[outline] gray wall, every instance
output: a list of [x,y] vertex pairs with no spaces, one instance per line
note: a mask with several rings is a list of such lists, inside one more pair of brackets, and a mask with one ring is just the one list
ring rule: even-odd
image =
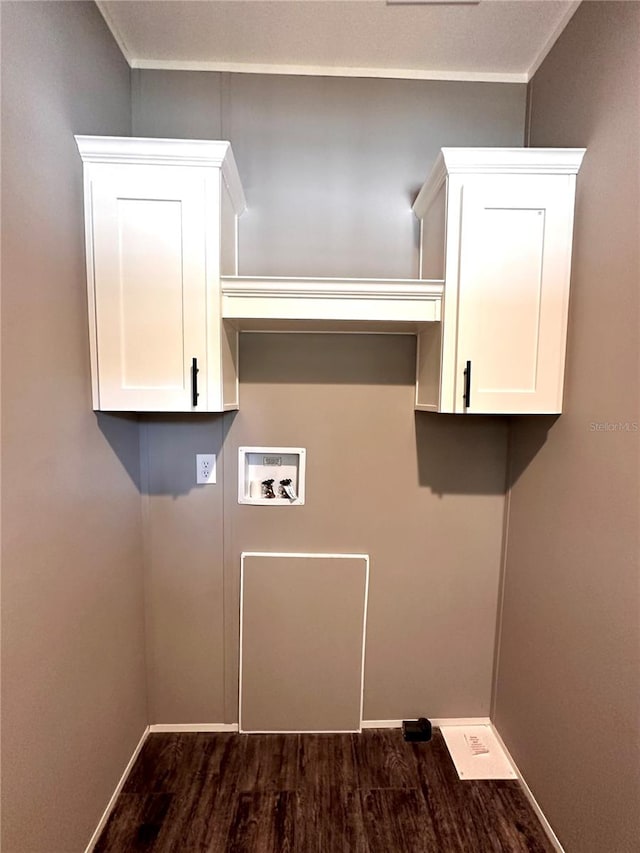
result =
[[[196,723],[221,722],[224,718],[224,680],[223,485],[225,472],[222,462],[223,416],[146,416],[141,422],[141,476],[145,539],[145,571],[148,690],[149,714],[151,723]],[[218,459],[217,485],[195,486],[195,453],[215,453]]]
[[[512,438],[514,472],[523,471],[511,491],[501,649],[494,720],[568,853],[636,852],[640,837],[640,658],[638,500],[639,412],[638,303],[639,168],[640,8],[636,3],[583,3],[531,83],[531,145],[587,146],[578,186],[565,408],[540,452],[525,466],[539,442],[539,425],[533,418],[515,421]],[[629,424],[630,432],[612,425]]]
[[[489,716],[504,497],[507,426],[503,419],[461,418],[414,413],[415,339],[410,336],[246,334],[241,342],[241,406],[225,442],[225,548],[229,622],[226,636],[228,661],[227,714],[236,715],[237,581],[241,550],[347,553],[368,553],[371,558],[364,688],[364,718],[370,720],[402,719],[422,715],[434,717]],[[237,505],[237,447],[265,444],[307,448],[306,504],[296,509]]]
[[7,853],[83,850],[146,724],[143,649],[142,552],[138,465],[138,428],[134,418],[96,417],[91,410],[84,260],[81,163],[72,134],[130,132],[129,70],[93,3],[41,3],[2,3],[2,802],[2,849]]
[[249,206],[240,227],[240,274],[255,275],[410,277],[418,275],[417,223],[410,208],[442,145],[523,145],[525,87],[520,85],[342,78],[133,70],[133,135],[230,139]]
[[[460,420],[413,413],[414,341],[411,337],[280,335],[242,335],[240,413],[191,419],[146,417],[141,435],[147,544],[146,584],[151,722],[237,722],[239,577],[241,550],[365,552],[372,556],[364,715],[369,719],[397,719],[409,716],[483,716],[489,714],[505,485],[506,422],[499,419]],[[240,227],[240,267],[243,274],[417,276],[417,229],[410,205],[442,145],[522,145],[526,87],[513,85],[133,71],[133,131],[135,135],[224,138],[231,140],[249,205]],[[287,510],[237,505],[237,446],[244,445],[294,445],[308,448],[308,491],[306,507]],[[195,452],[220,452],[217,486],[194,487]]]

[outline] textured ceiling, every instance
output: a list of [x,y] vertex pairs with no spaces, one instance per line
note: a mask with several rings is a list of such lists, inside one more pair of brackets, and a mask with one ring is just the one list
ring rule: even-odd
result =
[[483,0],[477,3],[386,2],[382,0],[229,0],[121,1],[103,0],[97,3],[132,67],[198,69],[451,79],[527,81],[579,5],[571,0]]

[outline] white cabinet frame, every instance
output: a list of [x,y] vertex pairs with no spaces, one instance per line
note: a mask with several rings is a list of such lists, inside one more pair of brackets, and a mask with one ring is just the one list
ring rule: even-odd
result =
[[[419,331],[418,337],[416,409],[450,413],[561,413],[570,276],[575,182],[585,149],[465,149],[444,148],[412,208],[421,221],[421,277],[444,276],[442,324]],[[492,235],[490,222],[503,233]]]
[[246,204],[229,142],[78,136],[76,140],[84,165],[86,251],[93,406],[96,410],[137,411],[212,412],[238,408],[238,330],[222,322],[221,276],[237,274],[238,219]]

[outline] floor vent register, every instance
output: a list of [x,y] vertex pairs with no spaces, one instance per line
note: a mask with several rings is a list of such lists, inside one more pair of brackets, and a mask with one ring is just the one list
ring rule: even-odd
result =
[[489,725],[476,725],[474,726],[444,726],[440,729],[460,779],[466,780],[481,779],[516,779],[517,775]]

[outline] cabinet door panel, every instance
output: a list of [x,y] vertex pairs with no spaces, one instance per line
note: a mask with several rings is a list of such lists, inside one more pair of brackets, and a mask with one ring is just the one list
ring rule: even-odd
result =
[[[463,193],[460,262],[459,319],[456,379],[456,410],[482,413],[553,412],[561,409],[568,281],[571,211],[567,203],[567,177],[514,176],[509,178],[493,178],[465,188]],[[464,372],[467,361],[471,361],[470,405],[465,410],[462,398],[464,391]]]
[[[179,411],[191,410],[191,359],[196,357],[201,371],[200,389],[205,395],[206,317],[204,213],[204,182],[188,170],[161,170],[151,167],[127,176],[107,170],[92,182],[97,337],[100,408],[116,410]],[[206,402],[201,394],[199,404],[204,409]]]

